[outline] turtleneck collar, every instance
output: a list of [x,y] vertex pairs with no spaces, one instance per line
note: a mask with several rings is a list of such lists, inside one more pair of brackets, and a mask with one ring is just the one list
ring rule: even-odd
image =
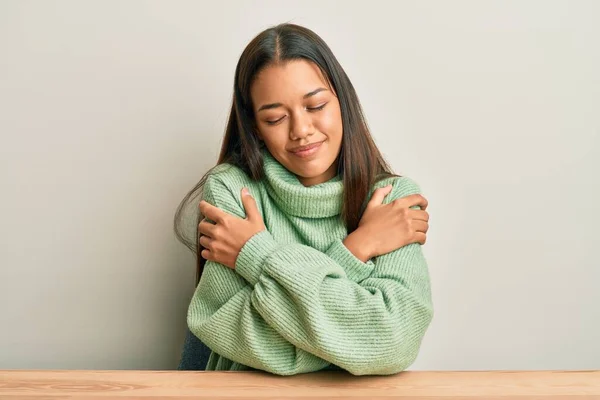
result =
[[307,187],[300,182],[297,176],[287,169],[273,157],[267,149],[263,148],[262,152],[265,177],[265,185],[267,192],[281,210],[288,214],[299,217],[314,218],[324,218],[341,214],[343,196],[343,182],[339,174],[328,181],[323,183]]

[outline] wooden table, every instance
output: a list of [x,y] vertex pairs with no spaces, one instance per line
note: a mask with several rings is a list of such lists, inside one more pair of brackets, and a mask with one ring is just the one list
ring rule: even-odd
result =
[[151,400],[164,399],[330,399],[334,398],[369,399],[454,399],[518,400],[541,399],[557,400],[568,399],[600,399],[600,371],[501,371],[479,372],[405,372],[391,376],[355,376],[342,372],[322,372],[283,377],[260,372],[202,372],[180,371],[12,371],[0,370],[0,400],[43,399],[92,399],[99,398]]

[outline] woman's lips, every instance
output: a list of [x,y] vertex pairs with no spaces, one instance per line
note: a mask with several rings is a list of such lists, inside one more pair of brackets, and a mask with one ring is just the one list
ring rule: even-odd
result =
[[314,154],[318,151],[321,146],[323,142],[319,142],[314,144],[310,145],[306,148],[299,151],[291,151],[291,153],[299,157],[303,158],[308,157]]

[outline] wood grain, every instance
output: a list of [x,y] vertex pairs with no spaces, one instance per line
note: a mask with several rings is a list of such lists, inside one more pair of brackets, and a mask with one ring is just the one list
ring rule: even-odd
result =
[[322,372],[283,377],[261,372],[203,372],[181,371],[102,371],[60,370],[52,371],[0,370],[0,400],[45,399],[92,399],[101,398],[153,400],[162,399],[317,399],[413,399],[417,400],[442,399],[530,400],[535,399],[561,400],[566,399],[600,399],[600,371],[520,371],[432,372],[410,371],[391,376],[355,376],[342,372]]

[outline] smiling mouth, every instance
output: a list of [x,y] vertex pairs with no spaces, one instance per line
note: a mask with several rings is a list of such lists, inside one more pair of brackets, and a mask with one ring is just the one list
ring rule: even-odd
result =
[[290,150],[293,153],[295,153],[307,151],[319,146],[324,142],[316,142],[318,143],[314,143],[304,146]]
[[290,150],[291,153],[299,157],[307,157],[312,155],[316,153],[319,149],[324,141],[319,142],[315,143],[292,150]]

